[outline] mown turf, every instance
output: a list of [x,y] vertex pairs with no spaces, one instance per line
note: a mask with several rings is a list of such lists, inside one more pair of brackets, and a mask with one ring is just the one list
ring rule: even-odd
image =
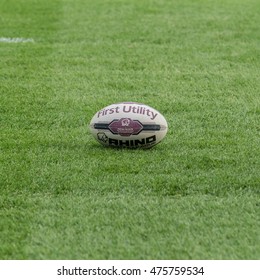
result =
[[[260,183],[259,70],[259,46],[260,6],[257,0],[195,1],[138,1],[28,0],[18,1],[10,0],[0,2],[0,37],[16,37],[33,38],[35,43],[0,43],[1,60],[0,77],[1,110],[0,197],[0,259],[260,259],[260,204],[259,195]],[[161,144],[148,151],[103,149],[90,135],[87,126],[95,112],[106,105],[121,101],[133,101],[142,102],[156,108],[164,114],[169,124],[169,133]]]

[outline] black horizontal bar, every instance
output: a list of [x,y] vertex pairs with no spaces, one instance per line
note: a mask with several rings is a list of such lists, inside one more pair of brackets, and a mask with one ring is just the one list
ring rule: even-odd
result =
[[[143,128],[142,131],[159,131],[161,128],[161,126],[156,124],[149,124],[143,125],[142,123]],[[109,129],[109,124],[105,123],[95,123],[94,126],[95,129]]]

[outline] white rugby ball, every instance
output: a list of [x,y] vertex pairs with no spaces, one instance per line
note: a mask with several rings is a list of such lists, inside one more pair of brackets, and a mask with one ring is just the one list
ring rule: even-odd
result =
[[102,109],[95,114],[90,123],[90,130],[95,139],[104,146],[133,148],[149,148],[161,142],[167,133],[168,127],[167,122],[163,115],[155,109],[144,104],[131,102],[122,102],[124,103],[112,104]]

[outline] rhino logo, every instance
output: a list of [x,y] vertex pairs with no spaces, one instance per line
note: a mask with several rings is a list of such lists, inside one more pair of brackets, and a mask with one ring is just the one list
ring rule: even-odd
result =
[[105,133],[101,132],[103,133],[98,133],[97,136],[98,140],[101,142],[107,143],[108,142],[108,138]]

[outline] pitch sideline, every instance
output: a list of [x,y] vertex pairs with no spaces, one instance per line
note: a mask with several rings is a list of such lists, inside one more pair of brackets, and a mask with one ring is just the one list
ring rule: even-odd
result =
[[30,38],[12,38],[4,37],[0,37],[0,43],[33,43],[35,42],[34,39]]

